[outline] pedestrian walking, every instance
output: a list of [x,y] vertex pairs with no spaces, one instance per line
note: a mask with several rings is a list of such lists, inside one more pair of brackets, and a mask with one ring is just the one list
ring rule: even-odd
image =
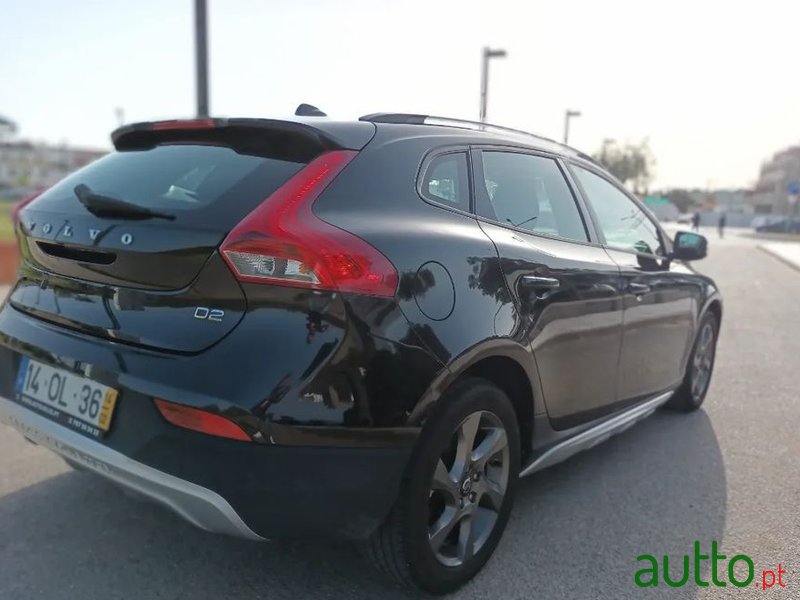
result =
[[724,236],[724,230],[726,223],[726,216],[724,212],[720,215],[718,223],[718,232],[719,238],[723,238]]
[[701,219],[700,214],[699,212],[695,212],[692,217],[692,227],[693,231],[699,231],[700,219]]

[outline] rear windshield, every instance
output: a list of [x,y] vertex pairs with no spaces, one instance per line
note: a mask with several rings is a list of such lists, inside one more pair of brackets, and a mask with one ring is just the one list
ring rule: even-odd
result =
[[78,184],[87,185],[93,192],[159,211],[176,215],[179,221],[195,221],[200,215],[212,227],[223,225],[230,227],[303,167],[304,163],[240,154],[228,147],[205,145],[176,144],[159,146],[146,150],[134,150],[111,153],[64,179],[40,197],[35,204],[35,209],[86,212],[73,191]]

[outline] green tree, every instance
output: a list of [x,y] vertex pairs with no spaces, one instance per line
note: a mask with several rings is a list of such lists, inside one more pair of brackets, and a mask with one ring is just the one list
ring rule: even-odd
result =
[[653,177],[654,172],[655,160],[649,146],[648,140],[644,139],[639,144],[627,143],[623,145],[611,140],[605,140],[600,150],[592,156],[624,184],[631,184],[636,194],[646,194]]

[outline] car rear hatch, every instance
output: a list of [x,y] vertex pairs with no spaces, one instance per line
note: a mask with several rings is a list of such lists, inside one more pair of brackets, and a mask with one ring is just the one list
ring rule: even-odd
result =
[[14,308],[84,333],[142,346],[183,353],[200,352],[228,334],[240,321],[248,305],[241,286],[217,250],[228,233],[246,216],[320,154],[332,150],[359,150],[374,136],[374,125],[341,127],[332,122],[320,128],[305,122],[250,119],[208,119],[147,123],[120,128],[112,136],[116,150],[58,183],[24,208],[17,228],[23,260],[20,278],[9,299]]

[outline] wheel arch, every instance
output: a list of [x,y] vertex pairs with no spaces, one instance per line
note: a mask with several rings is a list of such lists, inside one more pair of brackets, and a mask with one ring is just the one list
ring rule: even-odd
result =
[[718,291],[715,290],[708,295],[703,303],[701,310],[697,313],[697,319],[695,323],[695,329],[682,361],[682,372],[686,371],[690,359],[695,337],[699,331],[700,324],[704,316],[710,312],[716,317],[718,329],[717,336],[719,336],[719,326],[720,328],[723,313],[722,298]]
[[523,463],[532,451],[533,425],[535,415],[544,412],[538,374],[531,353],[522,346],[508,339],[495,339],[470,350],[451,362],[443,372],[429,387],[409,417],[409,424],[421,425],[437,402],[452,385],[466,377],[479,377],[492,383],[504,391],[511,401],[518,419]]
[[701,312],[700,319],[708,312],[713,313],[717,319],[717,324],[721,325],[723,310],[722,303],[721,299],[719,295],[714,295],[707,301],[703,311]]

